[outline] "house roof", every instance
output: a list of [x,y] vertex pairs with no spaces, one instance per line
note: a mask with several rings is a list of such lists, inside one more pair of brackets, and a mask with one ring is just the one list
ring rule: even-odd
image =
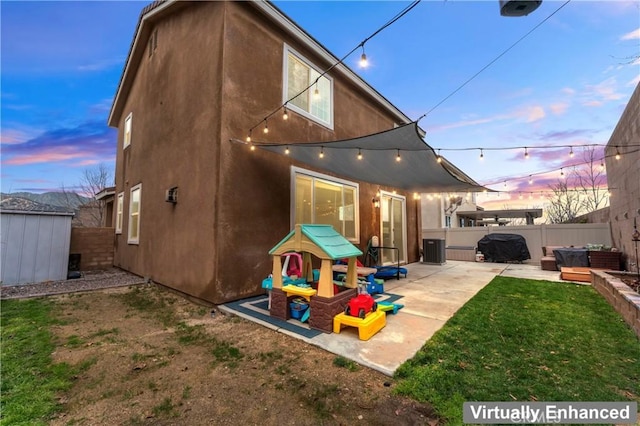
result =
[[[114,99],[108,119],[108,126],[118,127],[118,123],[138,67],[144,53],[148,39],[151,33],[150,25],[165,16],[190,5],[192,2],[171,0],[160,0],[151,3],[142,9],[122,75]],[[327,62],[333,64],[340,60],[286,15],[270,2],[265,0],[252,0],[247,3],[252,5],[272,22]],[[332,71],[341,74],[357,87],[363,90],[379,103],[401,123],[408,123],[412,120],[396,107],[375,89],[344,64],[340,63]]]
[[[341,141],[291,144],[286,145],[289,149],[289,156],[301,162],[322,170],[329,171],[343,177],[415,192],[454,192],[477,191],[485,189],[453,165],[445,160],[438,164],[436,152],[422,139],[417,123],[412,123],[375,134]],[[285,144],[254,144],[263,149],[282,154],[285,149]],[[397,155],[401,155],[401,161],[396,161]],[[362,159],[358,159],[358,152],[362,153]],[[320,149],[324,155],[322,159],[319,155]]]
[[299,238],[306,237],[326,254],[328,258],[334,260],[351,257],[359,256],[364,253],[360,250],[339,233],[330,225],[308,224],[300,224],[294,229],[275,246],[269,252],[270,256],[279,251],[277,250],[294,238]]
[[95,194],[95,199],[98,200],[106,199],[115,195],[115,186],[110,186],[112,187],[107,187]]

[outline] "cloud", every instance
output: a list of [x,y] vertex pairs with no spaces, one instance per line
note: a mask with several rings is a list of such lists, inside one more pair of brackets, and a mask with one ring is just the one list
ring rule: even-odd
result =
[[535,106],[528,108],[527,117],[527,122],[531,123],[540,120],[545,117],[546,114],[543,107],[539,106]]
[[631,80],[627,83],[627,86],[634,87],[640,84],[640,75],[637,75]]
[[123,66],[125,58],[120,57],[119,58],[100,60],[96,62],[88,64],[80,65],[77,68],[78,71],[85,72],[90,72],[101,71],[109,69],[117,66],[117,67],[121,68]]
[[470,120],[464,120],[448,124],[434,126],[431,130],[431,132],[436,131],[451,129],[489,123],[510,118],[510,115],[497,115],[492,117],[481,118]]
[[64,128],[47,131],[35,137],[19,143],[5,143],[3,137],[2,146],[2,164],[18,166],[41,163],[62,163],[66,166],[79,166],[106,161],[112,161],[115,156],[116,136],[116,131],[107,127],[102,121],[90,121],[74,128]]
[[557,115],[561,115],[565,113],[569,106],[569,104],[564,102],[557,102],[559,103],[551,104],[549,108],[553,114]]
[[631,40],[640,39],[640,28],[637,29],[632,31],[628,33],[623,35],[620,39],[621,40]]
[[4,145],[20,144],[28,140],[30,137],[26,132],[16,129],[9,129],[3,128],[0,132],[0,143]]
[[552,131],[538,135],[538,139],[542,141],[565,141],[568,139],[575,139],[575,138],[592,134],[594,131],[590,129],[575,129],[571,130]]
[[619,100],[624,96],[616,91],[617,85],[616,79],[612,77],[607,79],[596,85],[587,85],[583,95],[583,105],[588,106],[600,106],[607,102]]
[[574,89],[570,88],[566,87],[568,88],[563,88],[561,91],[563,94],[571,96],[575,95],[576,91]]

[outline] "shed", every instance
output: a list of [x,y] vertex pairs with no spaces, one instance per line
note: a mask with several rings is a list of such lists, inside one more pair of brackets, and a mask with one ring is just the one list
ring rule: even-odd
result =
[[54,206],[50,206],[21,199],[19,203],[11,203],[5,198],[0,209],[1,241],[1,279],[2,285],[11,285],[31,283],[53,280],[63,280],[67,278],[69,257],[71,222],[74,214],[65,209]]

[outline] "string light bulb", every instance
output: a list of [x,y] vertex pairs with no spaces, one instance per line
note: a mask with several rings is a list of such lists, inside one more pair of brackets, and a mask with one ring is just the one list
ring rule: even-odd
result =
[[615,158],[616,160],[620,160],[621,156],[621,154],[620,154],[618,146],[616,146],[616,151]]
[[289,155],[290,151],[288,146],[286,146],[285,150],[285,154],[288,155]]
[[314,94],[313,94],[316,99],[320,97],[320,95],[319,90],[317,84],[317,80],[315,84]]
[[319,158],[322,158],[320,159],[324,158],[324,149],[322,146],[319,154]]
[[264,120],[265,125],[263,130],[264,134],[268,134],[269,132],[267,119]]
[[362,45],[362,52],[359,64],[361,66],[359,67],[365,68],[368,66],[368,62],[367,57],[364,50],[364,45]]
[[484,158],[483,150],[481,147],[480,152],[480,160],[483,160]]
[[603,171],[604,171],[605,167],[604,161],[602,159],[600,165],[600,170]]
[[529,175],[529,180],[528,182],[530,185],[534,183],[533,182],[532,175]]
[[564,178],[565,175],[564,174],[563,168],[560,169],[560,174],[561,178]]
[[571,146],[570,145],[570,150],[569,157],[572,158],[574,157],[573,147]]
[[527,147],[523,148],[525,149],[525,151],[524,155],[525,159],[529,159],[529,155]]
[[249,143],[250,143],[252,139],[251,136],[251,130],[249,130],[249,132],[246,138],[246,142]]
[[504,187],[507,188],[507,182],[505,179],[504,183]]
[[397,151],[396,162],[400,162],[401,161],[400,150],[398,149]]
[[283,120],[288,120],[289,116],[288,115],[287,107],[285,105],[284,109],[283,116],[282,115]]
[[522,200],[523,198],[523,196],[521,192],[519,194],[519,199]]
[[362,160],[363,156],[362,155],[360,147],[358,150],[358,157],[357,155],[358,160]]
[[251,151],[255,151],[256,148],[255,145],[251,144],[250,149]]
[[440,153],[440,149],[438,149],[437,162],[440,163],[442,162],[442,158]]

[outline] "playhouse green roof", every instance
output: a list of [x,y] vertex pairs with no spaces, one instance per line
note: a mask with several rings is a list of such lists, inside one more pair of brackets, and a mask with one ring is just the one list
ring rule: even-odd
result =
[[[364,253],[350,242],[330,225],[310,224],[304,224],[300,225],[301,233],[307,237],[322,250],[333,260],[344,258],[359,256]],[[274,247],[268,253],[273,254],[279,247],[295,236],[295,228]]]

